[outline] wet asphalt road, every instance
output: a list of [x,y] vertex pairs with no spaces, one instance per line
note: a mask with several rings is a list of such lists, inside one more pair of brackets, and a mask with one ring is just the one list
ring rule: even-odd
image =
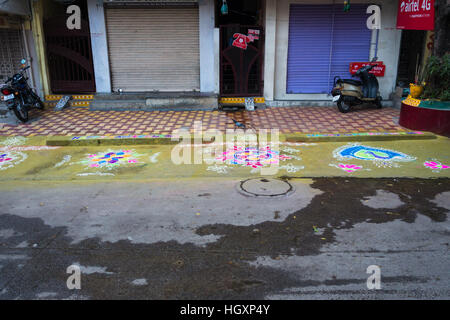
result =
[[[0,299],[317,299],[450,299],[450,225],[447,218],[450,208],[450,179],[362,179],[324,178],[311,180],[289,180],[296,191],[285,197],[269,199],[247,197],[237,191],[238,180],[214,179],[176,181],[68,183],[17,183],[2,187],[0,194]],[[381,267],[381,290],[368,290],[366,270],[371,264]],[[81,289],[69,290],[66,285],[68,267],[75,264],[81,267]]]

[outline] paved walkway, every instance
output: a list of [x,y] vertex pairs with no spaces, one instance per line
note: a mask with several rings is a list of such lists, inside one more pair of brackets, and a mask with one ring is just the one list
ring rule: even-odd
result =
[[189,111],[90,111],[86,108],[74,108],[59,112],[49,111],[37,111],[32,114],[32,118],[29,123],[16,125],[0,124],[0,135],[17,136],[42,136],[107,135],[158,134],[170,134],[175,129],[184,127],[192,128],[195,121],[202,121],[204,130],[214,128],[221,130],[236,128],[232,119],[245,123],[249,127],[257,129],[265,129],[278,128],[283,133],[340,133],[363,132],[389,132],[405,130],[398,125],[399,110],[391,108],[385,108],[380,110],[371,108],[361,109],[351,113],[343,114],[333,107],[291,107],[289,108],[270,108],[258,110],[251,112]]

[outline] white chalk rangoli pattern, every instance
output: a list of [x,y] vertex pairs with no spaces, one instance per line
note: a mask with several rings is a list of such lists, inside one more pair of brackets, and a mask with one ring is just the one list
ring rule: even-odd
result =
[[0,152],[0,170],[4,170],[15,167],[15,166],[24,161],[28,157],[27,154],[20,152],[13,151],[9,151],[7,152]]
[[67,163],[71,160],[72,156],[71,155],[68,155],[64,156],[62,161],[61,161],[54,165],[56,166],[53,167],[57,168],[60,167],[66,163]]
[[213,166],[209,166],[207,169],[207,171],[210,171],[215,172],[219,174],[227,174],[230,167],[226,166],[219,166],[216,164]]
[[20,136],[16,136],[14,137],[10,137],[1,142],[0,141],[0,145],[9,146],[14,146],[23,145],[26,143],[27,139],[27,138]]
[[295,173],[299,171],[304,169],[304,166],[294,166],[294,165],[289,163],[289,164],[281,166],[280,165],[280,169],[285,170],[289,173]]

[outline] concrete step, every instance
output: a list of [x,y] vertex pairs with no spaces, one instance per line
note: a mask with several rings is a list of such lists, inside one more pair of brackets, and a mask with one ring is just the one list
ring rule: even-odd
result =
[[178,111],[201,110],[214,110],[218,109],[218,96],[216,95],[196,93],[141,93],[137,94],[98,94],[90,105],[90,110],[110,110],[123,111],[127,110],[136,111],[153,111],[157,110],[162,111],[167,111],[171,110]]

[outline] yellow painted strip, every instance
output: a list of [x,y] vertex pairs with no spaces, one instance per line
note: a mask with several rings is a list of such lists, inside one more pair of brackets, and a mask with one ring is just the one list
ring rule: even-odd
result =
[[401,102],[407,105],[414,106],[416,107],[420,105],[421,101],[422,100],[412,98],[410,94],[406,99]]
[[54,101],[59,100],[64,96],[60,95],[46,95],[45,98],[46,101]]
[[[90,102],[88,101],[72,101],[70,102],[69,102],[72,107],[88,107],[90,106]],[[47,102],[46,105],[50,107],[53,107],[57,105],[57,102],[55,101],[50,101],[52,102]]]
[[78,107],[86,107],[90,106],[90,102],[88,101],[75,101],[77,102],[72,102],[71,105],[75,107],[75,106]]
[[74,100],[92,100],[94,99],[94,95],[74,95],[72,96]]
[[[74,100],[93,100],[95,96],[91,95],[73,95],[72,98]],[[55,101],[59,100],[65,96],[62,95],[46,95],[45,97],[46,101]]]

